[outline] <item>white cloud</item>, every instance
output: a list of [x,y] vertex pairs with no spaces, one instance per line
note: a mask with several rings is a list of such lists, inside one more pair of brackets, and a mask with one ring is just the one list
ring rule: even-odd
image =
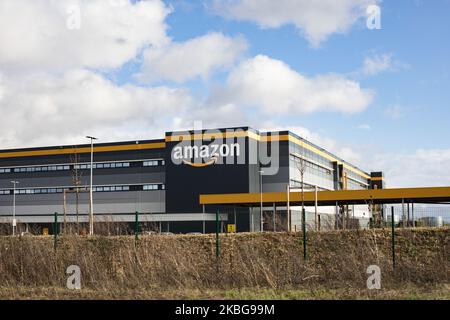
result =
[[[81,0],[2,0],[0,4],[0,68],[4,69],[21,70],[28,72],[33,69],[44,70],[65,70],[69,68],[115,68],[134,58],[143,47],[151,45],[161,46],[167,42],[165,19],[171,10],[160,0],[139,1],[133,4],[131,1]],[[71,9],[79,7],[80,17],[80,29],[70,29],[67,24],[72,22],[76,10]]]
[[210,99],[211,103],[222,104],[233,103],[241,106],[260,107],[264,113],[271,114],[309,113],[319,111],[333,111],[347,113],[353,113],[362,111],[372,102],[373,94],[372,90],[362,89],[358,83],[336,74],[321,75],[311,78],[301,75],[281,61],[272,59],[266,56],[260,55],[243,62],[231,71],[224,88],[217,88]]
[[163,87],[146,88],[129,85],[119,86],[92,72],[84,70],[72,70],[66,72],[61,76],[52,76],[45,74],[26,76],[6,76],[0,77],[0,92],[3,92],[0,104],[2,115],[0,119],[0,125],[4,134],[0,138],[0,144],[2,148],[31,146],[47,144],[58,144],[79,142],[86,133],[94,133],[100,135],[103,141],[123,140],[129,138],[145,138],[156,132],[160,133],[172,126],[172,118],[177,115],[181,115],[193,108],[193,101],[188,92],[182,89],[174,89]]
[[218,69],[223,69],[231,67],[234,63],[247,49],[247,44],[244,38],[240,36],[236,37],[228,37],[222,34],[213,32],[181,43],[171,43],[166,46],[149,48],[144,53],[144,60],[142,69],[137,77],[143,80],[149,81],[168,80],[180,83],[195,78],[199,76],[206,80],[209,77],[210,73]]
[[397,187],[419,187],[446,186],[450,185],[450,149],[420,149],[410,153],[384,153],[374,155],[366,160],[384,171],[388,188]]
[[366,57],[364,60],[363,65],[361,71],[363,75],[370,76],[379,74],[379,73],[393,69],[392,56],[393,55],[387,54],[383,54],[381,55],[375,55],[370,57]]
[[277,28],[282,26],[291,24],[298,28],[312,46],[318,46],[332,34],[337,33],[345,33],[362,17],[366,17],[366,8],[371,5],[381,2],[378,0],[279,0],[275,1],[271,0],[213,0],[214,7],[214,11],[219,14],[226,17],[238,20],[243,20],[256,22],[261,28]]

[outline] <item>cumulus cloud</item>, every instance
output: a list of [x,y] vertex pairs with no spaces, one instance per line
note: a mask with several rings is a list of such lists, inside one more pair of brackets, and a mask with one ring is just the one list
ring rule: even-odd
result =
[[171,10],[160,0],[139,1],[97,0],[1,0],[0,5],[0,68],[4,69],[23,70],[29,71],[35,69],[50,71],[84,67],[95,68],[115,68],[134,58],[141,49],[148,46],[159,46],[167,43],[165,19]]
[[149,48],[144,52],[142,69],[137,77],[142,80],[149,81],[168,80],[180,83],[187,81],[200,76],[205,80],[214,71],[231,67],[234,63],[247,49],[247,43],[244,38],[240,36],[234,37],[228,37],[221,33],[213,32],[200,37],[194,38],[182,43],[171,43],[165,46]]
[[370,163],[385,171],[386,181],[389,187],[421,187],[446,186],[450,185],[450,149],[419,149],[413,152],[409,153],[396,152],[398,153],[384,153],[376,154],[366,160]]
[[158,129],[172,126],[172,117],[182,114],[193,107],[193,101],[188,92],[182,89],[173,89],[165,87],[144,88],[131,85],[118,85],[93,72],[79,69],[67,71],[60,76],[44,74],[25,76],[0,76],[0,91],[2,95],[0,102],[2,113],[0,124],[4,133],[0,138],[0,145],[4,148],[11,147],[50,144],[74,143],[87,133],[94,131],[101,136],[103,141],[123,140],[127,138],[138,137],[143,138],[163,131]]
[[379,3],[379,0],[314,0],[316,1],[305,0],[213,0],[213,7],[215,12],[226,17],[238,20],[251,21],[256,23],[263,28],[277,28],[286,25],[293,25],[302,33],[312,46],[317,47],[332,34],[337,33],[345,33],[362,17],[366,17],[366,10],[368,6]]
[[366,57],[364,60],[361,72],[365,75],[370,76],[378,74],[385,71],[390,70],[393,68],[392,61],[392,55],[388,54],[383,54],[381,55],[375,55],[370,57]]
[[319,111],[334,111],[346,113],[353,113],[363,111],[373,101],[373,91],[366,89],[362,89],[359,83],[348,79],[340,75],[334,74],[321,75],[310,78],[302,75],[292,69],[282,61],[276,60],[263,55],[259,55],[243,62],[231,71],[225,87],[216,89],[211,100],[216,103],[225,104],[230,101],[241,106],[248,106],[261,107],[264,113],[273,114],[309,113]]

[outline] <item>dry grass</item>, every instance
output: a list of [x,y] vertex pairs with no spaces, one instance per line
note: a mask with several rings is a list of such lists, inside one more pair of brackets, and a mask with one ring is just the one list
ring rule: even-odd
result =
[[[207,298],[252,297],[285,298],[358,298],[408,297],[440,297],[449,298],[450,268],[450,229],[428,229],[402,230],[397,233],[397,269],[392,271],[390,232],[383,230],[308,233],[308,260],[303,262],[302,241],[299,234],[277,233],[221,235],[221,259],[215,258],[215,239],[213,235],[191,236],[161,236],[155,235],[142,237],[136,244],[133,237],[61,237],[54,251],[52,237],[0,237],[0,297],[5,298],[112,298]],[[381,266],[383,293],[366,290],[366,268],[373,264]],[[67,267],[72,264],[80,266],[82,274],[82,292],[72,292],[65,289]]]
[[62,288],[33,288],[29,287],[7,288],[0,287],[0,299],[22,299],[45,300],[51,299],[68,300],[90,300],[94,299],[105,300],[125,299],[130,300],[268,300],[338,300],[348,299],[357,300],[386,300],[450,300],[450,285],[441,285],[420,287],[412,284],[408,284],[395,289],[368,290],[364,289],[332,289],[321,287],[306,289],[296,289],[286,288],[282,290],[267,288],[214,289],[190,289],[116,290],[103,290],[85,289],[77,291],[73,291]]

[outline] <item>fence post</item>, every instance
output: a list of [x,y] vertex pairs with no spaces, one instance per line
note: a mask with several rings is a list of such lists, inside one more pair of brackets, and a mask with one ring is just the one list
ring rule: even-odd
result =
[[135,241],[139,240],[138,239],[139,233],[139,214],[137,210],[135,213]]
[[58,233],[58,214],[56,211],[54,214],[54,249],[58,248],[57,247]]
[[396,266],[395,253],[395,225],[394,212],[394,208],[392,205],[391,210],[391,220],[392,238],[392,256],[393,268],[394,270]]
[[303,241],[303,248],[304,260],[308,259],[307,258],[307,245],[306,240],[307,242],[306,231],[306,217],[305,210],[303,207],[302,212],[302,221]]
[[220,254],[219,234],[219,210],[217,210],[216,213],[216,258],[218,258]]

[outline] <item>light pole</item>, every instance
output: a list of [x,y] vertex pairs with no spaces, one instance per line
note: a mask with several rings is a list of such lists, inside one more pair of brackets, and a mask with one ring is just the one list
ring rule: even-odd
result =
[[14,237],[15,233],[16,223],[16,217],[15,219],[16,213],[16,184],[20,183],[19,182],[14,180],[10,182],[13,184],[13,213],[12,230],[12,234]]
[[263,206],[262,185],[263,185],[262,182],[264,171],[262,170],[257,171],[260,173],[260,231],[263,232]]
[[86,136],[86,138],[90,139],[91,145],[91,151],[90,172],[90,202],[89,223],[89,235],[93,236],[94,232],[94,227],[93,229],[94,220],[93,211],[94,213],[93,202],[93,152],[94,154],[93,141],[98,139],[92,136]]

